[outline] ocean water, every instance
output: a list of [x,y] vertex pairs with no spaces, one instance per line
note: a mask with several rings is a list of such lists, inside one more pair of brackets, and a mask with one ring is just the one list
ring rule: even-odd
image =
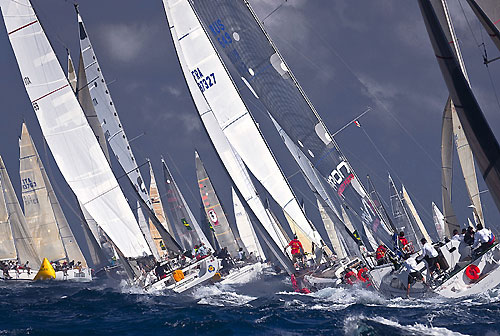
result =
[[156,293],[148,294],[137,288],[131,288],[124,284],[101,279],[87,284],[60,282],[18,283],[0,283],[0,335],[236,335],[469,335],[500,335],[500,289],[459,300],[431,297],[423,299],[389,299],[371,291],[356,288],[342,289],[328,288],[309,295],[293,293],[288,278],[255,274],[245,282],[231,285],[215,284],[197,288],[188,294]]

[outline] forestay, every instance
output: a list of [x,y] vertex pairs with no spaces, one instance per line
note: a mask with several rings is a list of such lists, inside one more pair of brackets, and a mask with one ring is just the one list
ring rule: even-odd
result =
[[234,83],[232,81],[187,1],[171,1],[165,0],[164,5],[173,36],[177,36],[174,41],[186,78],[190,76],[195,79],[218,123],[230,143],[252,173],[262,184],[281,207],[292,217],[303,232],[318,246],[323,246],[321,238],[316,230],[310,225],[292,191],[253,119],[240,97]]
[[126,257],[138,257],[151,253],[138,227],[133,214],[92,131],[63,71],[28,0],[1,0],[0,4],[8,34],[20,69],[22,78],[45,138],[60,170],[72,190],[90,214],[120,249]]
[[15,248],[17,253],[17,260],[23,264],[27,261],[29,261],[29,265],[34,269],[40,267],[41,263],[40,258],[37,254],[34,247],[29,230],[25,221],[24,215],[22,211],[9,177],[2,158],[0,156],[0,178],[1,186],[9,220]]
[[387,242],[388,238],[380,228],[381,222],[364,188],[350,165],[321,119],[276,48],[264,30],[247,1],[219,0],[208,1],[194,0],[191,1],[209,36],[220,53],[226,56],[250,91],[260,100],[269,112],[320,173],[331,185],[346,204],[356,213],[355,220],[362,220],[381,239]]

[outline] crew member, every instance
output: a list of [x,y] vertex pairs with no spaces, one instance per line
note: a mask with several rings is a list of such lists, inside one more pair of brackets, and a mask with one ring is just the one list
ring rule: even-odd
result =
[[408,276],[407,295],[408,299],[409,297],[410,287],[418,280],[423,282],[426,285],[425,278],[418,269],[417,266],[417,262],[415,258],[411,257],[407,257],[404,263],[404,265],[408,271]]
[[438,271],[442,270],[441,269],[440,265],[437,259],[438,255],[438,254],[437,250],[433,247],[431,243],[429,242],[424,238],[423,239],[422,237],[421,242],[423,246],[422,249],[422,253],[421,258],[417,261],[426,260],[426,263],[427,262],[430,274],[437,268]]
[[454,241],[459,241],[459,242],[463,240],[463,236],[459,234],[457,229],[454,229],[453,231],[453,235],[451,239],[452,241],[456,240]]
[[405,246],[409,243],[408,241],[405,237],[405,235],[403,231],[401,231],[398,238],[402,248],[404,249]]
[[473,227],[469,226],[464,236],[464,243],[468,245],[473,245],[474,243],[474,239],[475,235]]
[[379,245],[376,251],[375,258],[377,262],[377,265],[382,265],[386,263],[386,256],[387,248],[385,245],[381,244],[382,245]]
[[294,239],[285,247],[285,251],[286,253],[286,248],[291,247],[292,260],[294,264],[297,262],[297,259],[302,260],[302,255],[301,250],[303,253],[303,247],[300,241],[298,240],[297,235],[294,235]]
[[477,227],[477,231],[474,236],[474,243],[472,246],[473,250],[475,248],[481,243],[481,244],[478,248],[473,251],[477,255],[485,251],[493,245],[495,241],[495,237],[493,233],[488,229],[487,228],[483,228],[482,224],[478,224]]

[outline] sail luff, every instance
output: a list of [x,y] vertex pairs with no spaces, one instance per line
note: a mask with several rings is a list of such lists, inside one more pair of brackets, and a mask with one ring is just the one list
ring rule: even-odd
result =
[[151,253],[139,230],[133,214],[121,190],[91,129],[50,44],[31,5],[28,0],[0,0],[2,12],[10,41],[24,81],[26,90],[29,96],[45,138],[62,174],[76,195],[92,216],[107,233],[127,257],[136,257]]
[[428,0],[419,0],[419,3],[426,27],[443,76],[453,101],[465,134],[480,170],[498,209],[500,210],[500,147],[479,106],[472,92],[469,84],[448,42],[430,1]]

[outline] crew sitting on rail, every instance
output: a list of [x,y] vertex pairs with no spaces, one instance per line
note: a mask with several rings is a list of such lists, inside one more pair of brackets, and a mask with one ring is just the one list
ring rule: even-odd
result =
[[297,235],[294,235],[294,239],[290,241],[290,243],[284,248],[285,254],[288,247],[291,247],[292,260],[295,265],[297,262],[297,260],[302,261],[303,253],[303,247],[300,241],[298,240]]
[[419,261],[424,260],[426,261],[428,266],[429,274],[432,274],[436,267],[439,272],[441,271],[441,267],[438,261],[438,254],[437,250],[433,247],[431,243],[429,242],[424,238],[421,239],[422,247],[422,254],[419,259],[416,260]]
[[[484,229],[481,223],[477,225],[477,231],[474,236],[474,243],[472,246],[473,249],[476,249],[473,252],[476,256],[484,252],[491,247],[494,243],[496,239],[495,240],[495,235],[489,229],[485,228]],[[481,243],[481,244],[478,248],[477,246]]]

